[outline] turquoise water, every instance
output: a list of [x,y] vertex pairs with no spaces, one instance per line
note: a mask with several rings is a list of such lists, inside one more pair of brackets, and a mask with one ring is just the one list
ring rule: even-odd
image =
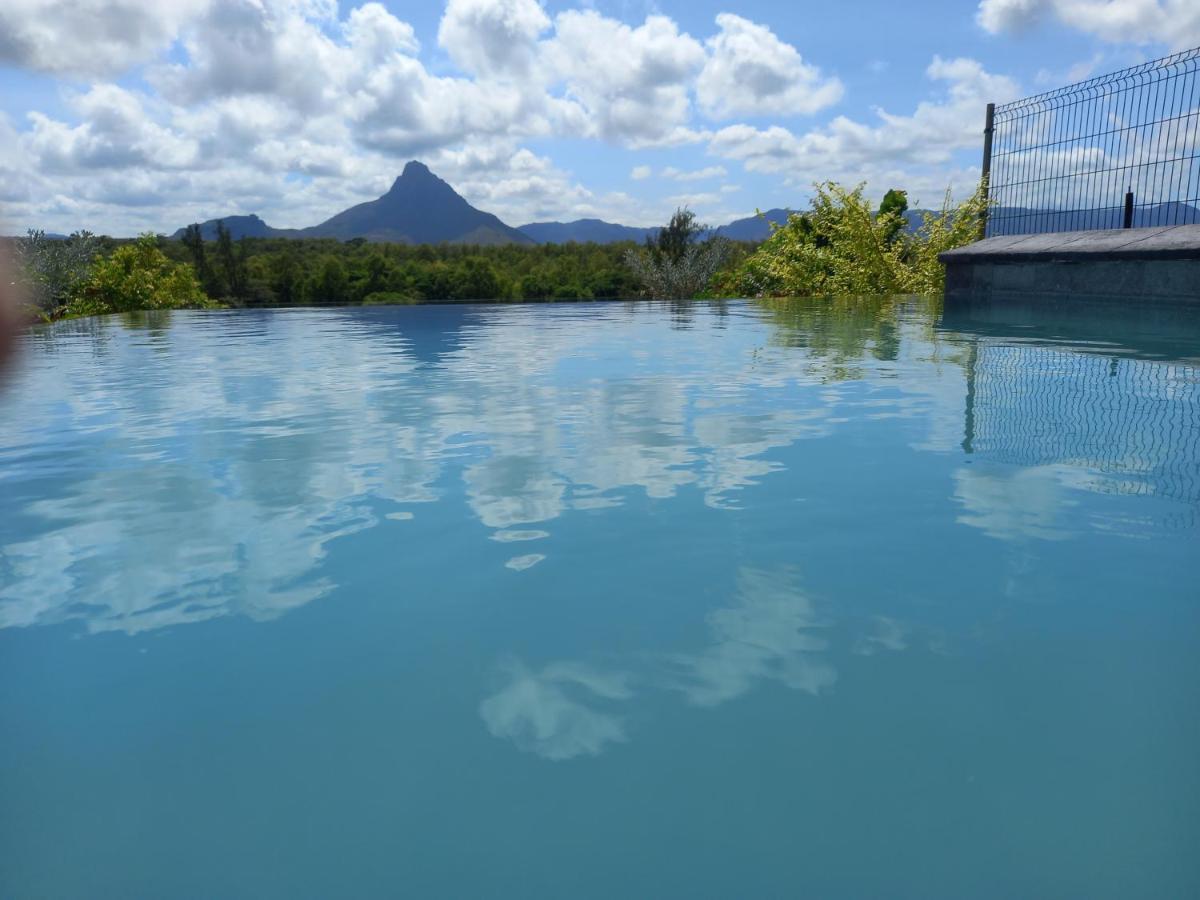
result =
[[915,302],[470,306],[210,312],[66,322],[34,333],[0,397],[0,895],[6,898],[589,897],[1186,897],[1200,893],[1200,332],[1191,318],[1144,314],[1130,320],[1080,306],[1060,316],[947,316]]

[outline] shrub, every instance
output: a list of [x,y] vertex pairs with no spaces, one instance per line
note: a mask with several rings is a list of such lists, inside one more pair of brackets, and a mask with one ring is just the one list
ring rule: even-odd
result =
[[97,239],[88,231],[79,231],[64,239],[47,237],[43,231],[30,230],[25,238],[16,241],[16,250],[21,269],[25,294],[43,314],[53,314],[72,300],[88,277],[97,248]]
[[106,259],[98,261],[93,267],[89,278],[67,308],[67,315],[92,315],[137,310],[215,307],[203,292],[191,266],[172,262],[160,251],[155,234],[145,234],[133,242],[119,247]]
[[707,228],[697,223],[693,212],[683,207],[675,212],[669,224],[655,235],[647,238],[645,247],[628,250],[625,261],[640,284],[643,295],[657,299],[692,299],[705,293],[713,277],[731,257],[731,246],[728,241],[710,234]]
[[921,226],[912,234],[905,233],[903,216],[908,202],[901,191],[889,191],[876,214],[865,198],[863,184],[849,190],[835,183],[817,184],[810,212],[794,215],[721,283],[723,292],[764,296],[923,294],[940,293],[944,284],[944,270],[937,257],[940,252],[978,240],[985,201],[980,191],[956,208],[948,191],[940,212],[924,214]]

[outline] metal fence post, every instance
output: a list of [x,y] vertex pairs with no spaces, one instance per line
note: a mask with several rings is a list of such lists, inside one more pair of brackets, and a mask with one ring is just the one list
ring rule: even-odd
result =
[[1123,228],[1130,229],[1133,227],[1134,200],[1134,195],[1131,189],[1126,192],[1124,200],[1124,209]]
[[981,186],[983,203],[982,222],[982,236],[987,237],[989,189],[991,170],[995,107],[995,103],[988,103],[986,109]]

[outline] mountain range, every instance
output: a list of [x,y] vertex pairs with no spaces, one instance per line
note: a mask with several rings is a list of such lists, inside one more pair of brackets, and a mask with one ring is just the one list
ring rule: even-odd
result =
[[[596,219],[581,219],[570,222],[537,222],[513,228],[494,215],[476,209],[422,163],[411,160],[386,194],[375,200],[358,204],[315,226],[298,229],[274,229],[256,214],[229,216],[200,223],[202,236],[207,240],[216,240],[218,223],[222,223],[234,240],[247,237],[363,239],[379,242],[488,245],[509,244],[610,243],[624,241],[641,242],[657,233],[659,228],[620,225]],[[715,229],[717,234],[737,241],[763,241],[770,233],[768,222],[783,223],[790,212],[784,209],[772,209],[760,216],[740,219]],[[172,237],[181,239],[186,229],[178,229]]]
[[[278,229],[270,226],[256,215],[241,215],[209,220],[200,225],[204,239],[216,239],[218,221],[223,224],[234,240],[243,237],[327,238],[342,240],[363,238],[369,241],[414,244],[456,243],[478,245],[533,244],[535,240],[504,223],[496,216],[474,208],[446,182],[432,173],[423,163],[411,160],[386,194],[377,199],[353,206],[314,226],[300,229]],[[182,238],[185,229],[179,229],[173,237]]]
[[[238,215],[206,221],[200,225],[205,240],[215,240],[220,221],[234,240],[247,237],[362,239],[379,242],[480,245],[640,242],[658,233],[659,228],[627,226],[591,218],[565,222],[536,222],[513,228],[494,215],[475,208],[421,162],[410,161],[385,195],[352,207],[315,226],[299,229],[274,229],[255,214]],[[992,210],[990,233],[999,234],[1033,225],[1037,231],[1050,231],[1120,227],[1120,210],[1065,212],[1000,207]],[[763,241],[770,235],[770,223],[783,224],[791,211],[775,207],[762,214],[733,221],[714,230],[717,235],[740,241]],[[1134,226],[1200,223],[1200,210],[1186,204],[1172,203],[1135,209]],[[923,210],[908,210],[904,216],[910,231],[920,227]],[[176,239],[183,237],[183,228],[174,233]]]

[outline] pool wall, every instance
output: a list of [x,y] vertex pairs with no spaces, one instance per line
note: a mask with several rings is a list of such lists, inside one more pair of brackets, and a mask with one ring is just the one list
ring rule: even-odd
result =
[[997,236],[940,255],[946,267],[946,297],[948,301],[991,299],[1007,301],[1035,295],[1044,298],[1086,297],[1092,299],[1200,301],[1200,224],[1169,227],[1066,232],[1050,234]]

